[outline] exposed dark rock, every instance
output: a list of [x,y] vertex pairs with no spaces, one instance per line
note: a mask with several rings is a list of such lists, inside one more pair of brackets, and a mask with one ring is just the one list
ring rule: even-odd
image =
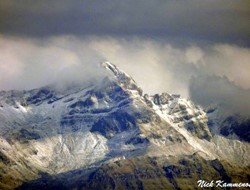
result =
[[63,101],[64,102],[66,103],[74,100],[74,98],[69,98]]
[[156,105],[163,105],[168,103],[168,101],[173,99],[169,94],[165,93],[164,93],[160,95],[158,94],[154,95],[153,100]]
[[[10,164],[11,163],[11,160],[4,154],[0,151],[0,162],[4,163],[4,164]],[[0,169],[0,171],[2,170]],[[1,168],[1,167],[0,167]]]
[[233,117],[231,116],[224,120],[224,121],[222,124],[222,126],[220,132],[222,135],[227,136],[234,134],[235,134],[241,139],[245,141],[250,142],[250,119],[244,120],[243,118],[237,117]]
[[212,136],[208,127],[206,123],[198,121],[194,122],[195,121],[192,121],[188,122],[185,126],[185,128],[193,134],[197,136],[197,137],[201,139],[205,139],[209,141],[212,139]]
[[34,132],[31,132],[25,129],[21,129],[18,136],[20,139],[29,140],[36,140],[40,138],[41,138],[40,135]]
[[53,92],[48,89],[44,88],[42,89],[41,89],[36,92],[32,95],[26,99],[27,103],[30,104],[34,104],[38,105],[44,101],[44,100],[48,100],[48,103],[53,103],[51,102],[55,101],[59,99],[53,94]]
[[134,137],[130,139],[124,144],[131,144],[135,145],[140,144],[149,143],[149,140],[146,138],[138,137]]
[[136,121],[134,117],[125,112],[119,111],[121,112],[115,112],[107,116],[108,117],[101,118],[93,124],[93,125],[90,131],[93,132],[98,132],[102,134],[104,136],[108,138],[112,137],[114,134],[119,133],[123,131],[131,129],[136,127],[137,126]]

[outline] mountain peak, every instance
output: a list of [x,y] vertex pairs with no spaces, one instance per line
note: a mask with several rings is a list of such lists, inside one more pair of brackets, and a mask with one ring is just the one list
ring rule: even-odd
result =
[[[152,187],[159,188],[158,179],[170,182],[160,189],[175,189],[183,186],[176,183],[179,178],[186,183],[196,184],[196,179],[208,174],[200,174],[200,168],[204,171],[215,171],[210,176],[219,176],[217,168],[221,169],[222,175],[232,172],[224,170],[219,160],[230,163],[230,168],[235,166],[241,175],[240,167],[249,167],[249,159],[250,151],[248,129],[250,120],[244,123],[236,117],[231,117],[224,121],[218,118],[217,110],[213,107],[205,112],[191,101],[183,98],[178,95],[165,93],[152,95],[142,95],[142,90],[130,76],[110,62],[104,62],[100,65],[105,71],[105,78],[101,77],[89,84],[71,84],[57,90],[57,87],[48,86],[28,91],[20,91],[0,92],[0,170],[0,189],[13,189],[20,185],[20,189],[71,189],[75,187],[83,189],[102,189],[94,185],[101,181],[109,185],[111,180],[113,184],[121,184],[119,180],[125,181],[123,189],[129,189],[142,188],[127,185],[131,178],[134,185],[140,180],[153,181]],[[193,182],[191,178],[186,179],[187,173],[191,167],[193,172],[198,171]],[[5,182],[11,178],[18,183],[7,182],[8,188]],[[113,174],[113,178],[109,178],[109,174]],[[177,187],[170,187],[170,183]],[[240,174],[231,174],[238,177]],[[89,188],[88,183],[93,185]]]
[[107,61],[105,63],[104,61],[101,65],[106,69],[110,71],[119,79],[125,79],[123,78],[127,77],[132,79],[132,77],[131,77],[126,73],[120,69],[120,68],[113,64]]
[[101,66],[102,66],[106,69],[110,71],[117,76],[120,71],[118,68],[116,68],[118,67],[113,64],[107,61],[103,62],[102,61]]
[[101,64],[104,68],[110,71],[114,76],[117,81],[121,86],[122,87],[129,90],[133,90],[138,91],[141,96],[142,94],[142,89],[138,86],[133,78],[119,68],[115,65],[107,61]]

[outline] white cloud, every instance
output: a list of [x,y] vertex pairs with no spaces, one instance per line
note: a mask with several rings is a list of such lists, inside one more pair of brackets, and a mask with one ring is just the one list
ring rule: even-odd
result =
[[203,63],[204,60],[203,59],[204,53],[200,47],[194,46],[189,47],[187,48],[185,53],[186,59],[188,63],[192,63],[196,65],[196,64]]
[[[13,89],[29,89],[56,82],[63,83],[74,80],[77,81],[87,81],[101,75],[101,71],[96,67],[100,62],[107,60],[114,63],[133,77],[146,93],[152,94],[161,92],[178,93],[185,97],[190,95],[194,95],[190,86],[190,79],[195,76],[203,78],[210,76],[226,77],[239,88],[244,90],[250,88],[249,62],[250,58],[250,49],[227,44],[216,44],[208,46],[203,46],[192,45],[182,48],[174,44],[170,44],[149,39],[137,38],[123,39],[125,38],[97,37],[79,38],[71,36],[65,36],[49,38],[38,40],[15,38],[0,36],[0,89],[8,90]],[[208,88],[211,81],[207,80],[202,81],[207,84],[206,90],[210,97],[217,97],[216,90]],[[233,96],[230,96],[230,100],[232,103]],[[192,97],[199,97],[196,92],[196,96]],[[248,97],[245,101],[249,101]]]
[[101,60],[97,53],[89,48],[85,48],[85,43],[81,44],[82,41],[79,41],[73,37],[65,36],[66,37],[50,38],[42,41],[26,39],[6,38],[1,37],[0,40],[0,89],[8,90],[13,89],[29,89],[38,87],[59,81],[64,82],[72,80],[79,80],[84,81],[100,74],[98,70],[95,72],[95,64],[99,63]]
[[224,75],[226,76],[232,81],[238,85],[246,89],[250,87],[250,78],[249,74],[250,68],[250,49],[226,44],[218,44],[213,47],[214,52],[215,50],[215,55],[213,54],[208,57],[209,62],[211,62],[211,70],[217,74],[220,75]]

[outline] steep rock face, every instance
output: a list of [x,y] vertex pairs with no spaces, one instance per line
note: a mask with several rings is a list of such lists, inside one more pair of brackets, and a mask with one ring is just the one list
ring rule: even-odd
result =
[[[0,131],[2,144],[0,145],[3,163],[0,167],[5,171],[1,173],[1,185],[5,188],[11,188],[17,186],[25,181],[37,178],[40,172],[51,174],[55,174],[72,170],[83,167],[84,168],[97,165],[101,162],[128,154],[132,156],[143,153],[146,148],[149,141],[146,136],[141,136],[141,132],[139,127],[139,123],[150,123],[157,115],[151,110],[146,108],[140,96],[141,90],[130,77],[124,73],[119,71],[113,78],[113,75],[106,77],[94,86],[70,89],[70,93],[67,91],[58,92],[54,87],[46,87],[29,91],[18,91],[2,92],[0,100],[2,105],[0,112],[1,122]],[[17,178],[16,183],[10,185],[9,187],[5,186],[5,178]],[[20,172],[16,176],[11,176],[14,169]]]
[[250,142],[250,119],[245,119],[239,118],[232,116],[230,116],[223,121],[222,126],[220,132],[222,135],[227,136],[235,134],[242,140],[249,142]]
[[150,106],[157,111],[157,113],[161,115],[165,118],[171,122],[176,124],[180,127],[184,127],[185,128],[194,135],[201,139],[211,140],[211,134],[207,124],[208,119],[205,112],[199,107],[195,105],[189,100],[183,99],[178,95],[172,95],[165,93],[161,94],[157,94],[153,96],[147,96],[149,95],[144,96],[149,106]]
[[237,139],[243,141],[250,142],[250,118],[246,116],[242,116],[237,114],[234,115],[230,114],[222,114],[223,112],[219,106],[214,105],[207,108],[206,111],[208,118],[208,124],[210,129],[213,134],[219,134],[226,137],[230,139]]
[[121,112],[123,111],[119,112],[116,112],[111,114],[107,117],[103,118],[101,118],[94,123],[90,131],[91,132],[98,132],[100,133],[107,138],[111,138],[114,134],[124,132],[122,131],[127,131],[137,127],[136,121],[134,117],[130,115],[126,112]]
[[101,65],[105,68],[111,71],[112,73],[116,78],[116,80],[118,80],[121,87],[124,89],[131,91],[136,91],[141,97],[142,93],[142,89],[139,87],[137,85],[133,78],[132,78],[124,72],[122,71],[114,65],[108,62],[105,62]]
[[[57,187],[63,189],[84,188],[83,184],[91,188],[97,188],[95,181],[99,175],[108,182],[107,187],[113,189],[119,187],[124,188],[125,183],[131,188],[145,188],[145,184],[139,179],[144,170],[148,170],[148,161],[152,171],[151,176],[145,183],[166,184],[161,187],[179,187],[178,183],[163,176],[169,171],[164,169],[162,165],[158,166],[147,160],[145,167],[136,162],[139,168],[132,174],[135,170],[130,168],[131,174],[116,178],[116,171],[110,176],[104,176],[98,173],[98,169],[101,165],[108,166],[117,161],[126,163],[141,156],[158,159],[164,158],[165,162],[172,156],[179,157],[186,155],[198,154],[202,159],[211,160],[217,159],[224,160],[235,165],[249,166],[250,145],[246,142],[224,137],[212,129],[209,122],[218,123],[213,110],[209,113],[204,111],[201,107],[195,105],[189,100],[182,98],[178,95],[172,95],[165,93],[151,96],[143,94],[141,89],[131,77],[109,62],[105,62],[101,65],[107,70],[107,75],[94,84],[82,86],[74,85],[66,89],[59,90],[53,86],[49,86],[29,91],[12,91],[0,93],[0,171],[0,189],[12,189],[24,183],[32,188],[43,189],[45,183],[48,190]],[[187,170],[183,167],[180,171],[180,175]],[[92,172],[97,169],[96,174]],[[88,176],[91,172],[92,178]],[[88,178],[91,180],[85,183]],[[157,168],[161,171],[156,172]],[[133,181],[132,185],[129,180]],[[59,185],[64,182],[63,186]]]

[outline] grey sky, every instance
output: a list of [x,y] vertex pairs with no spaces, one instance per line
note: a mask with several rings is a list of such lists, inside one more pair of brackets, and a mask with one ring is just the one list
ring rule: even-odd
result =
[[0,33],[5,34],[39,37],[44,36],[71,34],[74,35],[96,35],[129,36],[133,35],[157,38],[177,38],[181,40],[202,40],[226,42],[232,42],[249,45],[250,25],[249,19],[250,17],[250,4],[249,0],[157,0],[127,0],[123,1],[113,0],[97,0],[93,1],[89,0],[60,0],[62,1],[50,0],[37,1],[29,0],[18,0],[14,1],[4,0],[0,0],[0,14],[1,24]]

